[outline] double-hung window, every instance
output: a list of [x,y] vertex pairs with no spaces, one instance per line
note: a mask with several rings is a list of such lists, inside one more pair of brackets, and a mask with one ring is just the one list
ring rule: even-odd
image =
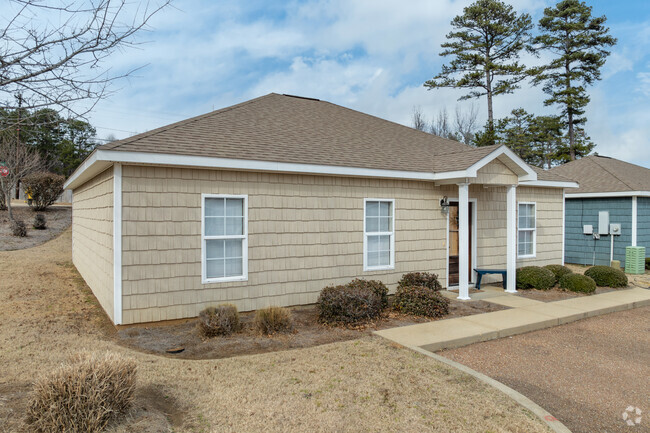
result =
[[248,238],[247,225],[247,196],[215,195],[205,194],[201,197],[203,201],[202,212],[202,279],[204,283],[227,281],[242,281],[247,279],[247,242]]
[[365,199],[364,234],[364,271],[388,269],[394,269],[394,199]]
[[522,203],[524,202],[518,204],[518,257],[524,258],[529,257],[535,257],[536,251],[536,203]]

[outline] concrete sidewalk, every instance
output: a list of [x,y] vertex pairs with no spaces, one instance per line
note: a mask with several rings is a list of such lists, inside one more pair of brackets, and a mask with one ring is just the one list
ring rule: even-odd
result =
[[[406,346],[415,346],[431,352],[509,336],[555,326],[588,317],[650,305],[650,290],[635,287],[586,297],[581,297],[552,302],[541,302],[505,293],[503,289],[487,288],[485,292],[480,294],[482,300],[510,307],[510,309],[474,315],[376,331],[375,334]],[[472,299],[478,299],[477,294],[472,295]]]

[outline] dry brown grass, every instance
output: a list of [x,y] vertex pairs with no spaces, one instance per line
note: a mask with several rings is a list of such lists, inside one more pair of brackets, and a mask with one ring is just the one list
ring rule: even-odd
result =
[[0,253],[0,318],[0,408],[0,432],[24,431],[22,422],[31,384],[37,372],[54,370],[73,352],[87,349],[115,352],[135,359],[138,367],[138,388],[134,407],[127,422],[111,428],[113,433],[170,431],[181,432],[408,432],[419,431],[442,432],[517,432],[536,433],[550,431],[538,419],[504,395],[472,378],[431,359],[372,337],[302,349],[217,360],[182,360],[136,352],[116,343],[114,332],[92,296],[70,263],[70,230],[60,237],[33,249]]
[[104,353],[80,352],[74,356],[67,362],[36,380],[28,406],[26,420],[32,431],[45,433],[59,431],[74,433],[90,433],[101,432],[113,420],[126,413],[133,403],[136,381],[136,365],[134,360],[109,352]]

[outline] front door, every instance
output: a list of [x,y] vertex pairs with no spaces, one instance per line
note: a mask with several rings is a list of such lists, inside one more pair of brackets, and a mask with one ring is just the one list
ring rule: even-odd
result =
[[[448,263],[449,277],[448,286],[458,285],[459,279],[459,208],[457,202],[451,202],[449,206],[449,211],[448,215],[449,223],[449,234]],[[469,210],[469,232],[468,236],[469,242],[468,274],[470,281],[472,274],[472,258],[473,244],[472,246],[473,222],[472,218],[473,210],[473,203],[469,202],[468,212]]]

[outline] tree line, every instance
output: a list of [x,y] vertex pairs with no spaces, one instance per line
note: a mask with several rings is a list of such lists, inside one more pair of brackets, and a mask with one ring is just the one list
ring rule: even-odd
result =
[[[469,90],[460,100],[484,98],[487,104],[487,121],[482,130],[474,131],[470,143],[478,147],[504,143],[528,163],[546,168],[587,155],[595,146],[585,131],[585,108],[591,100],[586,88],[602,78],[600,71],[617,40],[609,34],[605,16],[593,16],[591,7],[579,0],[563,0],[545,10],[537,25],[538,34],[533,34],[534,25],[529,14],[516,12],[511,5],[499,0],[477,0],[451,21],[452,31],[447,34],[440,55],[451,59],[436,76],[424,83],[426,89],[449,88]],[[529,81],[532,86],[540,86],[547,97],[543,102],[545,106],[555,106],[558,114],[541,116],[516,107],[506,118],[494,119],[493,98],[519,90],[523,81]],[[541,66],[528,67],[519,61],[524,52],[539,57],[543,55],[550,60]],[[423,116],[413,111],[413,126],[423,130],[415,118]]]

